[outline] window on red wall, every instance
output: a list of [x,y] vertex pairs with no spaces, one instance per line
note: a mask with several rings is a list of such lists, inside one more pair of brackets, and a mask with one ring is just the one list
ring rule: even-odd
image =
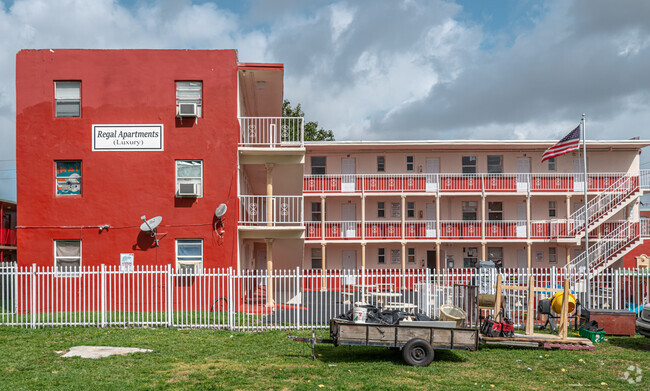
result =
[[54,260],[55,272],[57,276],[75,276],[79,275],[81,271],[82,261],[81,240],[55,240],[54,243],[55,250],[54,251]]
[[56,117],[81,117],[81,106],[80,81],[55,81],[55,107]]
[[56,185],[55,194],[58,196],[81,195],[82,187],[82,169],[81,171],[82,162],[78,160],[74,161],[55,161],[56,179]]
[[176,103],[177,107],[182,103],[192,104],[196,105],[196,117],[202,117],[202,81],[176,81]]

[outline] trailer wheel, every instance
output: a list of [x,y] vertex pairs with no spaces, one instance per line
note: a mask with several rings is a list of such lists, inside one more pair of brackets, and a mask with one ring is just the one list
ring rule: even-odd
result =
[[415,338],[407,342],[402,351],[403,359],[407,364],[415,366],[427,366],[434,360],[434,351],[431,345],[425,340],[419,338]]

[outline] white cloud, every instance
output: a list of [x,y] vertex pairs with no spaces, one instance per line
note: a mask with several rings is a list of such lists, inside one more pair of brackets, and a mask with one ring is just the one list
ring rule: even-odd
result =
[[260,31],[241,32],[239,16],[221,9],[210,3],[193,5],[189,2],[168,1],[159,3],[138,3],[139,8],[128,9],[112,0],[17,0],[10,8],[0,7],[0,34],[3,38],[0,49],[0,102],[0,171],[0,198],[15,199],[15,185],[14,174],[5,170],[14,166],[15,147],[15,53],[24,48],[212,48],[216,49],[231,48],[238,49],[240,57],[252,61],[264,61],[267,42],[265,34]]
[[[16,0],[10,8],[0,7],[0,124],[0,170],[13,164],[15,117],[14,91],[15,55],[21,48],[237,48],[240,60],[247,62],[281,62],[285,64],[285,97],[302,104],[309,120],[317,120],[323,128],[334,130],[337,139],[419,139],[470,138],[525,139],[556,138],[574,127],[583,111],[587,113],[590,138],[649,137],[643,126],[650,122],[650,74],[647,70],[650,63],[650,1],[629,2],[624,6],[610,0],[577,0],[545,2],[526,15],[532,22],[524,27],[514,25],[515,40],[496,39],[500,44],[486,50],[480,44],[495,42],[495,36],[486,36],[480,23],[466,19],[461,7],[448,1],[407,0],[398,2],[378,2],[374,0],[303,1],[297,0],[251,1],[252,8],[229,12],[213,2],[184,0],[138,0],[133,7],[126,7],[114,0]],[[8,172],[0,171],[0,199],[14,197],[14,183],[4,180]]]

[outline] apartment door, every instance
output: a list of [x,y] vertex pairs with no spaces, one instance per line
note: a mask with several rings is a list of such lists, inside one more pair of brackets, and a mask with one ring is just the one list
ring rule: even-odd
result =
[[520,268],[527,268],[528,266],[526,251],[524,250],[517,250],[517,267]]
[[517,192],[529,192],[530,174],[530,158],[517,158]]
[[342,281],[344,285],[352,285],[356,283],[355,278],[357,268],[356,261],[356,251],[352,250],[343,250],[342,253],[342,268],[344,273]]
[[573,178],[574,182],[573,191],[580,192],[584,191],[585,180],[584,169],[584,162],[582,158],[577,157],[573,159],[573,169],[574,173]]
[[355,158],[342,158],[341,163],[341,175],[342,173],[341,182],[341,192],[356,192],[356,175]]
[[527,218],[526,207],[526,203],[517,203],[517,215],[516,230],[516,234],[517,238],[522,238],[526,237]]
[[437,192],[439,189],[439,180],[440,166],[440,162],[439,158],[426,158],[426,192]]
[[347,238],[351,238],[356,236],[356,208],[355,204],[342,204],[341,209],[342,232],[342,236]]
[[427,250],[427,268],[428,268],[432,270],[436,270],[436,251],[434,250]]
[[425,224],[426,228],[426,237],[432,238],[437,236],[436,231],[436,208],[434,203],[426,203],[426,219]]
[[[267,259],[267,255],[266,250],[259,250],[256,255],[255,260],[255,267],[258,276],[266,275],[267,263],[266,265]],[[253,280],[250,282],[255,285],[266,285],[266,278],[256,278]]]

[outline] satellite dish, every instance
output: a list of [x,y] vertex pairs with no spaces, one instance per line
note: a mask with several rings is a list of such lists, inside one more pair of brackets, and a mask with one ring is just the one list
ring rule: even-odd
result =
[[157,234],[156,230],[158,225],[162,222],[162,216],[157,216],[153,218],[147,220],[145,215],[141,216],[141,218],[144,222],[140,226],[141,231],[147,232],[151,232],[151,236],[155,239],[155,247],[159,247],[159,243]]
[[215,216],[219,219],[221,219],[225,214],[227,210],[227,205],[223,203],[216,208],[215,212]]
[[156,228],[160,224],[162,220],[162,216],[157,216],[148,220],[147,220],[145,216],[140,217],[145,222],[141,224],[140,228],[142,231],[149,232],[155,232]]

